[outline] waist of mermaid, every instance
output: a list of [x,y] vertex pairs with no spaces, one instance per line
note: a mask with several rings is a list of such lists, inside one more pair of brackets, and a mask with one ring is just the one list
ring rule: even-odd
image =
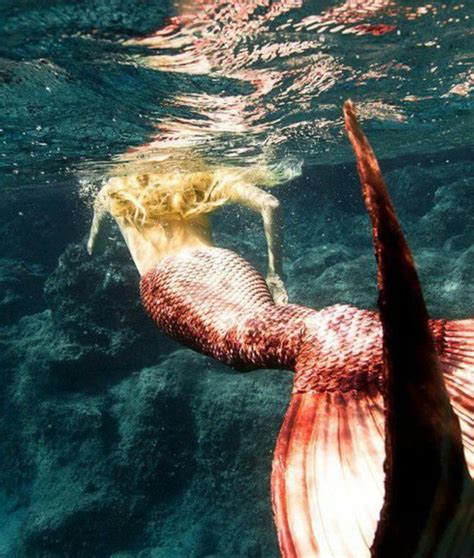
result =
[[277,306],[271,296],[264,278],[252,265],[235,253],[227,249],[211,247],[177,254],[167,258],[141,278],[140,287],[142,300],[146,310],[158,327],[175,339],[201,352],[242,370],[266,367],[277,368],[294,368],[294,345],[300,342],[302,327],[302,318],[312,311],[296,305]]
[[175,251],[162,255],[158,261],[150,266],[147,272],[142,275],[141,281],[147,276],[165,273],[171,269],[176,271],[180,268],[190,271],[197,272],[203,266],[208,265],[211,261],[219,265],[227,261],[230,254],[234,258],[240,258],[237,254],[227,249],[218,247],[211,245],[198,245],[194,246],[188,246]]
[[260,368],[280,368],[296,370],[295,391],[305,391],[343,387],[348,390],[356,384],[369,382],[378,374],[381,357],[381,328],[375,313],[338,305],[319,311],[293,304],[275,305],[263,277],[245,260],[230,250],[219,248],[206,248],[192,251],[167,258],[141,279],[141,293],[144,306],[158,327],[179,342],[241,370]]

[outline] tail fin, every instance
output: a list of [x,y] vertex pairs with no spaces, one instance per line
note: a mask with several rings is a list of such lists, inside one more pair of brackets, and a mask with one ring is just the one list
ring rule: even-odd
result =
[[[355,118],[351,103],[345,105],[346,125],[355,150],[366,204],[373,223],[374,242],[378,264],[380,320],[375,313],[343,307],[332,307],[319,312],[315,323],[309,324],[295,364],[294,392],[275,447],[272,477],[272,499],[281,553],[286,558],[426,558],[466,558],[473,555],[472,524],[474,517],[474,488],[466,467],[458,421],[449,401],[448,392],[460,421],[467,459],[472,464],[472,370],[474,339],[473,321],[429,320],[411,254],[401,231],[374,155]],[[380,322],[383,326],[384,355],[382,359],[382,334]]]
[[386,427],[385,498],[372,548],[372,556],[379,558],[422,556],[432,556],[443,542],[443,533],[450,529],[458,511],[463,493],[469,483],[459,424],[451,406],[430,330],[427,311],[413,260],[382,177],[378,163],[369,143],[358,124],[352,102],[343,104],[346,129],[354,150],[365,203],[372,222],[373,239],[378,268],[379,309],[383,330],[384,350]]
[[273,461],[272,482],[272,499],[281,553],[286,558],[368,558],[383,500],[384,421],[382,394],[373,386],[368,389],[294,393],[276,444]]
[[437,347],[446,385],[453,408],[460,421],[465,456],[471,476],[474,476],[474,319],[467,319],[458,321],[432,320],[431,328]]

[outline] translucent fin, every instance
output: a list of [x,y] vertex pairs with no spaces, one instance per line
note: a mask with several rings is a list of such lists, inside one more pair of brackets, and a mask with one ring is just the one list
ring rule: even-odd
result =
[[[421,287],[412,256],[399,222],[374,153],[357,120],[353,104],[348,100],[344,105],[345,126],[354,151],[365,204],[372,223],[373,240],[378,269],[378,281],[380,317],[383,329],[386,426],[385,448],[386,452],[384,502],[372,547],[372,558],[431,557],[447,540],[448,531],[455,529],[463,493],[470,480],[465,459],[459,421],[450,403],[447,389],[443,376],[443,367],[437,355]],[[465,541],[450,539],[449,550],[459,543],[464,545]],[[452,359],[459,365],[459,358],[453,355]],[[456,351],[460,350],[456,340]]]
[[465,455],[471,476],[474,477],[474,320],[449,321],[443,322],[440,356],[445,381],[453,408],[459,419],[461,428]]
[[[377,259],[380,317],[383,329],[384,359],[383,395],[374,387],[348,391],[298,391],[293,396],[275,448],[272,478],[273,505],[281,552],[285,558],[428,558],[462,558],[472,555],[472,513],[474,509],[474,493],[463,450],[471,457],[473,436],[472,409],[473,320],[454,322],[429,320],[413,260],[386,188],[375,156],[356,119],[352,102],[344,105],[346,128],[355,152],[365,202],[372,221],[374,246]],[[335,358],[334,375],[338,372]]]
[[273,504],[281,552],[285,557],[358,558],[368,557],[383,501],[384,487],[383,461],[385,456],[383,402],[382,394],[375,390],[371,393],[361,393],[354,390],[346,393],[335,392],[294,394],[277,441],[273,462],[272,485]]

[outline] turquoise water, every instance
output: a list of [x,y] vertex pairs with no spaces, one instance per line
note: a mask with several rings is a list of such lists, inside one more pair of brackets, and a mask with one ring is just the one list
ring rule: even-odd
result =
[[[463,147],[469,134],[470,36],[472,9],[469,2],[395,2],[384,0],[356,3],[283,1],[279,2],[242,2],[240,10],[223,1],[204,2],[193,16],[185,16],[193,7],[179,9],[167,2],[88,1],[78,2],[1,2],[2,43],[1,48],[2,170],[10,187],[40,185],[58,179],[72,180],[79,166],[92,161],[101,164],[156,135],[165,143],[174,141],[176,132],[217,157],[251,159],[263,151],[278,157],[294,153],[310,165],[348,161],[349,149],[341,130],[341,101],[349,97],[357,101],[365,126],[383,158]],[[182,20],[152,41],[130,44],[136,38],[146,38],[169,25],[170,15]],[[364,25],[394,26],[383,35],[362,34]]]
[[[149,323],[139,304],[136,272],[116,230],[105,253],[91,261],[84,249],[90,218],[90,191],[116,159],[137,167],[171,155],[186,158],[191,150],[213,162],[249,165],[258,161],[303,163],[302,176],[276,191],[285,211],[285,271],[290,300],[319,308],[338,302],[376,307],[375,270],[367,219],[362,205],[351,152],[342,128],[341,104],[349,97],[357,103],[361,121],[378,155],[416,258],[431,314],[458,318],[472,315],[474,168],[472,157],[472,6],[467,2],[400,2],[385,0],[358,2],[243,1],[237,9],[231,2],[95,1],[0,1],[0,345],[0,557],[278,557],[269,492],[271,454],[292,386],[290,373],[269,371],[240,375],[169,341]],[[266,263],[260,221],[239,209],[225,208],[215,221],[217,243],[240,251],[262,271]]]

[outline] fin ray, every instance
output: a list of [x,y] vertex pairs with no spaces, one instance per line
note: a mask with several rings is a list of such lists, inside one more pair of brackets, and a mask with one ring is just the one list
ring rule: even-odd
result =
[[382,394],[375,389],[368,393],[353,390],[348,392],[294,393],[278,439],[274,457],[272,477],[272,493],[280,546],[285,557],[330,558],[362,558],[370,556],[370,549],[383,501],[383,471],[384,451]]
[[[386,432],[385,498],[372,549],[372,557],[431,556],[438,547],[445,531],[458,516],[457,512],[464,485],[469,480],[459,420],[450,403],[441,362],[437,355],[432,329],[413,258],[403,233],[374,152],[358,123],[353,103],[347,100],[344,104],[345,127],[354,151],[364,200],[371,221],[374,249],[377,262],[380,317],[383,331]],[[455,326],[445,329],[444,347],[449,365],[465,369],[471,358],[470,348],[462,345],[460,339],[466,335]]]
[[474,319],[447,321],[443,322],[440,342],[440,359],[445,381],[454,411],[459,418],[466,461],[471,475],[474,477]]

